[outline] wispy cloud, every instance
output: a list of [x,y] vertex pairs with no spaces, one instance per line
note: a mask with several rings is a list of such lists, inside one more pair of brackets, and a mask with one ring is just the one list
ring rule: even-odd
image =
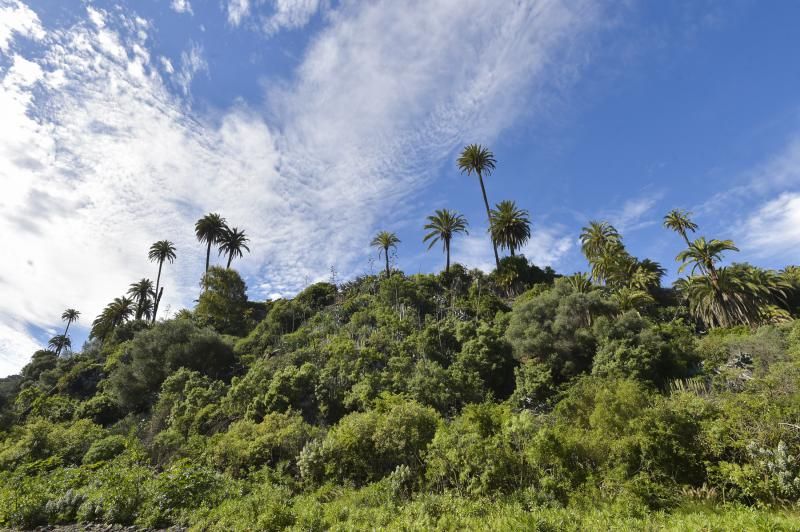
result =
[[0,7],[0,50],[4,53],[8,53],[14,36],[21,36],[35,39],[39,39],[43,38],[45,33],[41,25],[39,18],[34,11],[24,4],[17,0],[5,0]]
[[193,14],[192,6],[188,0],[172,0],[170,5],[173,10],[178,13],[186,13]]
[[[181,54],[181,68],[173,77],[185,96],[189,95],[192,81],[197,73],[202,72],[208,72],[208,64],[203,55],[203,50],[201,46],[196,43],[191,43],[190,48]],[[172,65],[167,61],[165,64],[162,57],[162,63],[166,71],[171,73]]]
[[[46,37],[41,57],[13,56],[13,65],[1,75],[0,176],[5,191],[0,200],[0,234],[8,235],[6,246],[20,251],[0,263],[0,320],[15,332],[4,337],[2,355],[23,364],[31,352],[17,348],[30,324],[55,324],[64,307],[79,307],[87,322],[135,279],[155,273],[145,254],[151,242],[168,237],[178,246],[178,262],[164,271],[165,303],[176,309],[192,303],[203,263],[203,251],[193,236],[193,222],[205,212],[217,211],[249,232],[253,253],[234,264],[248,277],[254,297],[293,292],[306,281],[327,278],[331,264],[346,278],[357,269],[368,236],[381,216],[427,184],[438,166],[465,140],[488,141],[519,118],[519,108],[538,103],[525,96],[534,85],[538,96],[561,89],[562,69],[572,71],[582,62],[580,43],[601,16],[592,3],[517,2],[499,11],[491,2],[460,1],[401,3],[386,1],[357,6],[345,2],[311,43],[291,79],[268,90],[269,123],[260,110],[240,105],[209,117],[190,111],[184,93],[174,94],[164,74],[170,68],[149,51],[150,22],[128,13],[87,8],[87,20]],[[559,233],[540,232],[529,247],[545,263],[570,246]],[[202,54],[189,51],[178,72],[202,71]],[[250,6],[245,2],[238,3],[240,17]]]
[[233,26],[241,26],[247,18],[252,16],[255,20],[252,26],[261,30],[268,35],[272,35],[283,29],[296,29],[305,26],[318,11],[328,3],[323,0],[253,0],[228,0],[226,7],[229,23]]
[[760,257],[776,257],[785,258],[797,262],[797,250],[800,245],[800,193],[796,192],[791,193],[787,192],[763,204],[746,219],[741,230],[743,241],[742,249],[747,250],[749,255]]

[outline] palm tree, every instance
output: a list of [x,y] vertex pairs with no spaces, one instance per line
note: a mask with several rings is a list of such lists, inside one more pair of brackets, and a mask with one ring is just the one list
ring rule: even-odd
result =
[[591,261],[592,259],[601,255],[611,247],[615,247],[621,244],[621,236],[617,230],[609,223],[605,221],[590,221],[589,225],[583,228],[580,236],[582,251],[586,258]]
[[139,320],[143,319],[150,320],[154,306],[153,301],[155,297],[152,281],[143,277],[140,281],[131,284],[127,293],[131,296],[136,305],[135,315],[135,319]]
[[774,318],[773,313],[774,304],[781,302],[790,286],[778,273],[764,270],[747,265],[740,264],[715,270],[716,282],[706,275],[692,276],[676,281],[675,287],[688,303],[689,312],[708,327],[729,327],[737,325],[758,325]]
[[431,249],[435,243],[441,241],[446,255],[446,267],[445,272],[449,274],[450,260],[450,245],[452,237],[457,233],[463,233],[468,234],[467,226],[467,222],[463,215],[447,209],[436,210],[434,215],[427,217],[429,223],[423,227],[430,232],[423,237],[423,242],[430,242],[428,249]]
[[689,244],[688,248],[677,255],[675,260],[682,263],[678,270],[679,273],[686,269],[690,265],[692,266],[691,273],[693,274],[699,268],[703,274],[708,274],[712,283],[717,283],[718,279],[718,274],[714,264],[721,260],[723,251],[740,251],[731,240],[722,240],[713,239],[707,242],[704,237],[700,237]]
[[114,299],[111,303],[107,305],[101,313],[93,322],[90,337],[104,339],[112,332],[114,328],[128,320],[135,312],[134,301],[126,296],[122,296]]
[[[62,321],[66,321],[67,325],[64,332],[61,336],[67,337],[69,328],[72,322],[77,321],[80,315],[80,312],[74,309],[70,308],[64,311],[61,316]],[[59,348],[56,352],[57,357],[60,353],[60,349]]]
[[390,275],[389,254],[389,248],[396,248],[401,241],[396,235],[395,233],[386,231],[380,231],[369,244],[373,247],[379,248],[379,259],[382,252],[385,258],[385,268],[387,279]]
[[687,245],[690,247],[691,243],[686,232],[695,232],[698,227],[690,218],[691,212],[686,211],[679,209],[673,209],[664,217],[663,224],[665,228],[673,230],[682,236]]
[[71,341],[69,337],[65,334],[60,334],[62,335],[57,335],[51,338],[48,343],[48,347],[55,351],[56,356],[59,356],[60,352],[64,349],[71,349]]
[[155,292],[155,299],[153,309],[152,321],[155,322],[157,312],[163,290],[163,288],[159,289],[163,263],[168,260],[171,264],[176,258],[176,249],[173,243],[167,240],[162,240],[152,244],[148,254],[148,259],[152,262],[158,262],[159,266],[158,271]]
[[588,293],[595,289],[595,287],[586,273],[578,272],[570,276],[566,277],[566,281],[575,293]]
[[[492,222],[492,217],[483,179],[484,173],[490,176],[496,165],[496,160],[492,152],[487,148],[478,144],[471,144],[465,147],[457,160],[457,164],[462,173],[466,172],[468,176],[474,172],[478,176],[485,206],[490,229]],[[496,242],[493,237],[492,242],[494,254],[496,262],[496,267],[499,271],[500,265]]]
[[503,249],[509,249],[511,257],[515,256],[515,250],[523,246],[530,238],[531,232],[529,214],[527,210],[522,209],[518,209],[514,201],[504,200],[497,204],[495,209],[490,211],[491,221],[491,230],[493,241]]
[[243,249],[250,253],[249,247],[246,244],[249,240],[244,231],[239,231],[237,227],[229,228],[225,227],[224,231],[218,241],[220,243],[219,254],[228,254],[228,259],[226,268],[230,270],[230,265],[234,257],[243,257]]
[[210,260],[210,252],[212,244],[219,243],[224,234],[226,229],[226,220],[216,213],[209,213],[195,223],[195,231],[197,239],[202,243],[207,243],[207,254],[206,258],[205,271],[208,272]]

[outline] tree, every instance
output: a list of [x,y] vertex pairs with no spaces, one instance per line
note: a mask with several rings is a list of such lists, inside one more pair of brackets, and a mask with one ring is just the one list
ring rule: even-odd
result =
[[203,277],[203,292],[200,297],[195,311],[195,315],[199,323],[210,326],[222,334],[241,335],[246,333],[246,326],[245,311],[247,307],[246,285],[237,271],[214,266]]
[[250,253],[250,248],[246,245],[249,240],[244,231],[239,231],[237,227],[229,228],[225,227],[223,232],[218,241],[220,245],[219,250],[219,254],[227,254],[228,258],[226,268],[229,270],[233,257],[243,257],[243,249]]
[[155,299],[153,311],[152,321],[155,322],[156,316],[164,288],[159,288],[163,264],[166,260],[172,264],[176,257],[176,249],[173,243],[167,240],[162,240],[152,244],[148,254],[148,259],[152,262],[158,262],[159,265],[155,291]]
[[673,230],[682,236],[687,245],[691,245],[691,244],[686,232],[693,232],[697,230],[698,226],[690,219],[691,213],[680,209],[674,209],[667,214],[664,218],[663,224],[665,228]]
[[198,241],[207,244],[207,253],[206,258],[205,271],[208,272],[209,268],[211,246],[220,242],[226,230],[226,220],[216,213],[209,213],[195,223],[195,231]]
[[136,321],[141,319],[150,320],[153,312],[154,307],[155,293],[153,289],[152,281],[143,277],[140,281],[131,284],[127,293],[132,299],[136,306],[135,315]]
[[449,274],[450,262],[450,246],[452,237],[457,233],[463,233],[468,234],[467,226],[467,222],[463,215],[447,209],[436,210],[434,215],[428,217],[429,223],[423,227],[430,232],[423,237],[423,242],[430,241],[428,249],[431,249],[437,242],[441,241],[446,255],[446,267],[445,272]]
[[51,338],[48,343],[48,347],[54,351],[57,357],[63,349],[71,349],[71,341],[69,337],[65,334],[60,334],[62,335],[57,335]]
[[[457,160],[457,164],[462,173],[466,172],[470,176],[473,172],[478,175],[490,229],[492,222],[492,217],[483,179],[483,174],[490,175],[495,168],[496,164],[496,160],[492,152],[487,148],[478,144],[470,144],[464,148],[461,154]],[[493,237],[492,241],[493,249],[497,269],[501,268],[497,249],[497,245]]]
[[104,339],[119,325],[130,319],[135,313],[134,301],[126,296],[122,296],[114,299],[110,304],[106,306],[99,316],[93,322],[89,338],[95,338]]
[[700,237],[689,244],[688,248],[677,255],[676,260],[682,263],[678,270],[679,273],[685,270],[688,266],[692,266],[691,273],[693,274],[698,268],[702,272],[710,277],[712,284],[718,283],[718,274],[714,263],[721,261],[723,251],[740,251],[731,240],[722,240],[713,239],[707,242],[704,237]]
[[590,262],[595,258],[600,256],[612,249],[621,245],[621,236],[614,226],[605,221],[590,221],[589,225],[583,228],[580,237],[581,245],[583,254]]
[[515,255],[515,251],[521,247],[529,240],[531,235],[529,214],[527,210],[517,208],[515,201],[504,200],[497,204],[495,209],[490,211],[491,221],[491,225],[490,229],[493,241],[503,249],[509,249],[511,257]]
[[[80,312],[74,309],[70,308],[64,311],[61,316],[62,321],[66,321],[67,325],[64,332],[61,336],[67,337],[69,328],[72,323],[78,320]],[[60,348],[56,352],[56,356],[60,355]]]
[[370,245],[373,247],[379,248],[379,258],[382,251],[385,258],[386,277],[390,277],[389,252],[389,248],[395,248],[401,242],[394,232],[382,231],[375,236]]
[[737,325],[755,326],[768,320],[770,306],[781,302],[791,285],[776,272],[764,270],[744,264],[739,264],[715,270],[715,279],[708,275],[692,276],[676,281],[675,287],[687,301],[690,313],[708,327],[731,327]]

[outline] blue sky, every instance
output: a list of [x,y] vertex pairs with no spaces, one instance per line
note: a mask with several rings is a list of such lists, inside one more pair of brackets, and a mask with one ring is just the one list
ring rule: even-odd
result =
[[342,280],[381,267],[368,241],[378,229],[396,230],[401,239],[396,265],[409,273],[439,270],[444,260],[438,249],[427,251],[421,240],[424,217],[438,207],[454,208],[467,216],[472,234],[453,243],[453,258],[470,266],[490,267],[492,260],[478,183],[458,172],[453,162],[464,143],[477,142],[491,146],[498,159],[497,171],[486,180],[490,202],[512,198],[532,213],[534,237],[524,252],[535,262],[568,273],[587,269],[576,242],[581,227],[593,219],[608,219],[621,230],[631,253],[663,262],[673,281],[680,240],[660,227],[662,214],[675,207],[692,209],[704,235],[734,239],[743,251],[728,257],[778,269],[796,261],[800,234],[800,51],[800,2],[644,2],[439,0],[435,1],[219,0],[104,1],[0,0],[0,243],[7,252],[0,264],[0,376],[18,371],[36,348],[60,329],[59,314],[69,306],[83,311],[72,341],[80,346],[94,315],[135,280],[156,275],[145,254],[150,243],[165,237],[177,243],[178,259],[163,275],[168,313],[192,304],[203,264],[203,250],[193,238],[193,222],[205,212],[216,211],[250,234],[252,253],[234,264],[246,278],[252,300],[291,294],[308,282],[329,277],[332,265]]

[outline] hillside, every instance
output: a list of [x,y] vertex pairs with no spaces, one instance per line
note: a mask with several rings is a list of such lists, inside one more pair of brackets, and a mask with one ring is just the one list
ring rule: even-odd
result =
[[458,264],[441,274],[365,276],[342,284],[315,283],[291,299],[248,304],[244,284],[234,270],[210,269],[197,308],[151,324],[143,319],[120,322],[73,354],[37,351],[20,375],[0,382],[0,525],[25,528],[47,523],[100,522],[148,527],[189,526],[209,530],[262,529],[565,529],[650,526],[683,529],[704,526],[733,529],[797,527],[795,507],[800,495],[800,322],[775,309],[757,324],[709,328],[692,313],[680,292],[653,283],[643,304],[628,305],[620,290],[591,284],[584,275],[565,277],[529,264],[524,257],[504,258],[500,274],[466,270]]

